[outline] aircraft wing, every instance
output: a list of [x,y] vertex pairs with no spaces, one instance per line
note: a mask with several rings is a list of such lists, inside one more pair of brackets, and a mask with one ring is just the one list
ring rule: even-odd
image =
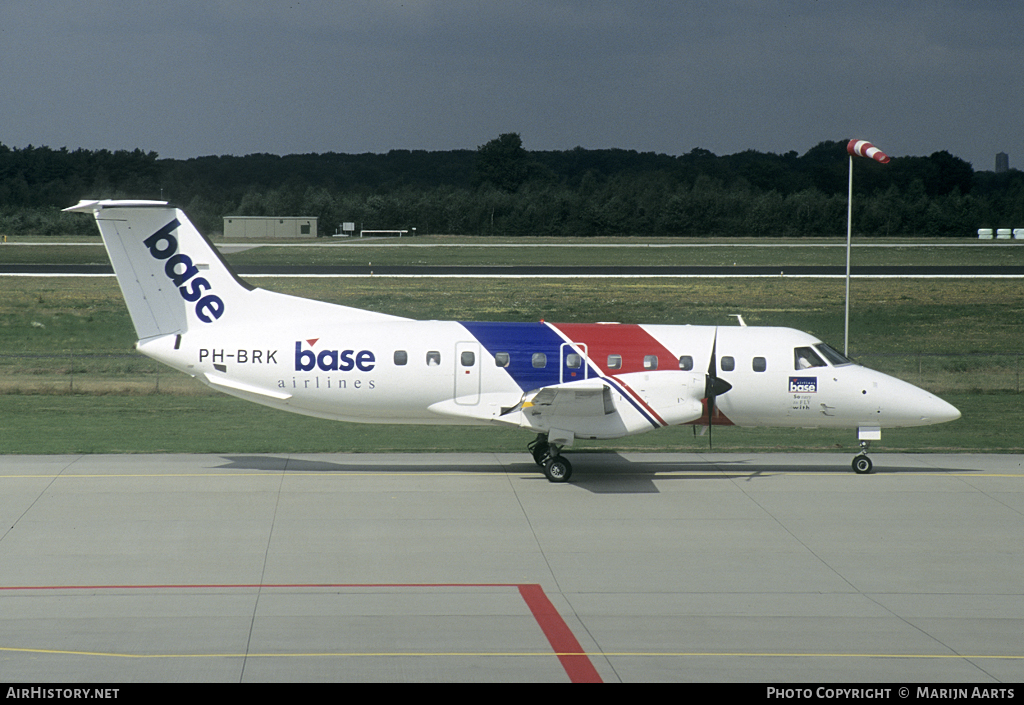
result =
[[599,379],[594,379],[549,386],[525,394],[522,401],[514,407],[504,411],[503,415],[517,411],[533,414],[539,413],[562,417],[599,417],[614,413],[615,407],[609,386]]
[[453,399],[432,404],[429,408],[432,412],[446,416],[476,419],[490,419],[519,425],[518,411],[535,419],[542,416],[548,419],[556,416],[563,421],[599,419],[615,413],[616,409],[610,388],[598,379],[554,385],[526,392],[513,406],[505,405],[511,402],[506,393],[482,395],[480,403],[466,405]]

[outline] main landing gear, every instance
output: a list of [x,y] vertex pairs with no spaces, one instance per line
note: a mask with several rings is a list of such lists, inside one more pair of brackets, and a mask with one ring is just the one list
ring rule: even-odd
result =
[[546,434],[540,433],[535,440],[528,444],[528,449],[531,453],[535,462],[543,471],[549,481],[555,483],[563,483],[568,481],[572,473],[572,465],[568,460],[560,455],[560,447],[548,442]]

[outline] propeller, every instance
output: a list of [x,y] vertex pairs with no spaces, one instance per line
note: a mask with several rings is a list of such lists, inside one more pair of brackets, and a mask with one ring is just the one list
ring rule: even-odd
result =
[[727,392],[732,389],[732,385],[723,379],[716,376],[717,368],[717,358],[716,354],[717,346],[717,327],[716,327],[710,361],[705,381],[705,398],[707,402],[708,415],[707,416],[707,424],[709,443],[709,450],[712,446],[711,432],[712,426],[712,419],[716,404],[716,400],[718,396]]

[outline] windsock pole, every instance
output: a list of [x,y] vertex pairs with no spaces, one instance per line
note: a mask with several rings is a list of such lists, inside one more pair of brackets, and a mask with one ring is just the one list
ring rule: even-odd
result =
[[862,140],[851,139],[847,146],[849,157],[848,198],[847,237],[846,256],[845,299],[844,350],[844,355],[848,357],[850,297],[851,244],[852,234],[853,157],[858,156],[869,158],[883,164],[887,163],[891,160],[886,154],[869,142]]
[[848,344],[849,340],[850,293],[851,252],[852,230],[852,196],[853,174],[853,157],[851,153],[849,157],[848,196],[847,238],[846,249],[845,295],[844,353],[844,356],[849,356]]

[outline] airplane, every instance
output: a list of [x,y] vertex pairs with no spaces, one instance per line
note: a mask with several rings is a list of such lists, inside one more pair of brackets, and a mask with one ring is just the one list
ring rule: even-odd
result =
[[94,214],[137,334],[137,350],[222,392],[274,408],[329,419],[362,423],[496,425],[519,427],[537,435],[527,448],[550,482],[567,482],[574,468],[561,452],[579,439],[613,439],[675,425],[710,426],[838,428],[857,429],[861,450],[851,463],[855,473],[871,473],[869,445],[884,429],[944,423],[961,417],[956,407],[909,383],[859,365],[810,334],[789,328],[747,326],[740,316],[738,326],[528,323],[418,320],[291,296],[254,287],[241,280],[181,210],[157,200],[84,200],[64,211]]

